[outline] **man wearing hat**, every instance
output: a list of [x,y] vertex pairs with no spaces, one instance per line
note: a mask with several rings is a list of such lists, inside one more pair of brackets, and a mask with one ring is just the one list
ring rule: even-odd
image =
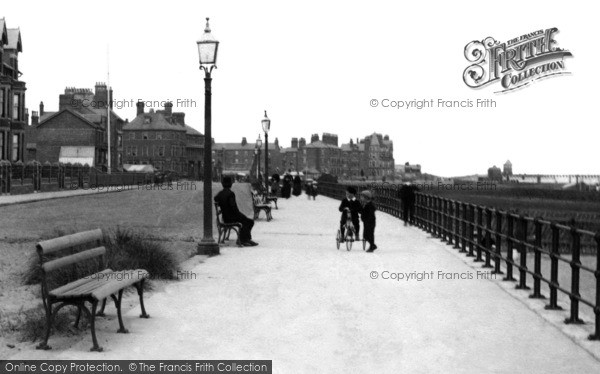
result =
[[253,241],[252,242],[251,232],[254,222],[239,211],[234,193],[231,189],[233,183],[231,177],[225,176],[222,180],[223,191],[221,191],[215,196],[214,201],[218,203],[222,213],[223,221],[226,223],[233,223],[238,222],[242,224],[238,240],[240,245],[247,246],[255,246],[259,244]]
[[349,186],[346,190],[346,198],[343,199],[339,208],[339,210],[342,214],[340,224],[340,229],[341,233],[342,241],[344,240],[346,217],[344,210],[349,209],[351,214],[351,218],[355,229],[356,240],[360,239],[359,238],[359,231],[360,227],[359,214],[362,210],[362,206],[360,202],[356,199],[356,195],[357,191],[355,187]]
[[376,219],[375,218],[375,212],[376,208],[372,201],[373,197],[371,192],[367,190],[361,192],[361,196],[364,203],[362,210],[361,216],[364,226],[363,237],[369,244],[369,248],[366,252],[373,252],[377,247],[374,242],[374,235]]

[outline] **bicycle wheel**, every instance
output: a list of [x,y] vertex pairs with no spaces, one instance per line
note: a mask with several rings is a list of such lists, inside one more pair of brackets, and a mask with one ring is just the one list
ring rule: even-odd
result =
[[[354,240],[353,235],[352,233],[346,233],[346,237],[345,239],[347,251],[349,251],[352,249],[352,245]],[[348,231],[350,231],[349,229]]]
[[341,233],[339,229],[338,229],[336,237],[336,244],[338,251],[340,247],[341,237]]

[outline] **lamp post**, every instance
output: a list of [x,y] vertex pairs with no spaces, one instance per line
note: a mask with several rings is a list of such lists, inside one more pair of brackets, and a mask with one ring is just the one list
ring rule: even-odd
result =
[[255,153],[257,156],[256,162],[257,168],[257,179],[260,178],[260,154],[262,145],[262,141],[259,133],[259,136],[256,141]]
[[205,81],[205,136],[204,159],[204,196],[203,200],[204,216],[203,224],[204,228],[204,235],[198,246],[197,250],[198,254],[202,254],[215,255],[219,254],[219,244],[213,239],[212,220],[212,146],[211,123],[211,72],[216,66],[217,53],[219,42],[212,36],[209,24],[209,18],[206,18],[206,26],[203,34],[197,44],[199,56],[200,70],[204,70],[205,74],[204,83]]
[[270,129],[270,125],[271,121],[270,120],[267,116],[266,109],[265,111],[265,115],[263,119],[261,121],[262,127],[265,134],[265,187],[268,194],[269,188],[269,184],[268,177],[269,173],[268,168],[268,160],[269,156],[268,145],[268,133]]

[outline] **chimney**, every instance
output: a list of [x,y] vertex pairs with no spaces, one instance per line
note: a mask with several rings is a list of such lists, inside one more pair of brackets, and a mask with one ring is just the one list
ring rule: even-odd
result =
[[142,101],[138,101],[136,104],[137,111],[136,116],[140,116],[139,115],[144,113],[144,102]]
[[317,134],[313,134],[311,137],[311,144],[315,142],[319,141],[319,135]]
[[247,144],[247,140],[246,137],[243,137],[242,140],[241,145],[244,146]]
[[40,117],[44,115],[44,104],[42,100],[39,105],[39,115]]
[[32,115],[31,118],[32,120],[31,125],[33,126],[37,126],[39,122],[39,118],[38,113],[37,111],[32,111]]
[[291,143],[291,148],[298,148],[298,138],[294,138],[296,137],[292,138]]
[[171,114],[172,122],[172,123],[177,124],[181,126],[185,126],[185,113],[183,112],[175,112]]
[[274,145],[275,144],[276,149],[279,149],[279,142],[277,136],[275,139]]
[[107,108],[108,106],[108,92],[106,84],[102,82],[96,82],[93,100],[96,102],[97,108]]
[[172,111],[173,103],[171,102],[166,102],[164,105],[165,118],[166,117],[168,117],[172,115]]
[[299,143],[299,148],[305,147],[306,145],[306,139],[304,138],[300,138]]

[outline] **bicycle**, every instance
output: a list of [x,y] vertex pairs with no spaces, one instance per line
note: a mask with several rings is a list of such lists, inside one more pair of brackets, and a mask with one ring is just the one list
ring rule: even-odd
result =
[[340,229],[337,230],[336,241],[336,246],[339,251],[342,241],[346,243],[346,248],[349,252],[352,248],[353,242],[361,240],[363,245],[363,250],[366,250],[366,242],[363,237],[363,239],[355,239],[355,237],[358,237],[358,233],[357,233],[353,223],[352,224],[352,219],[350,210],[346,208],[344,211],[346,215],[346,221],[344,225],[344,238],[342,238],[341,231]]

